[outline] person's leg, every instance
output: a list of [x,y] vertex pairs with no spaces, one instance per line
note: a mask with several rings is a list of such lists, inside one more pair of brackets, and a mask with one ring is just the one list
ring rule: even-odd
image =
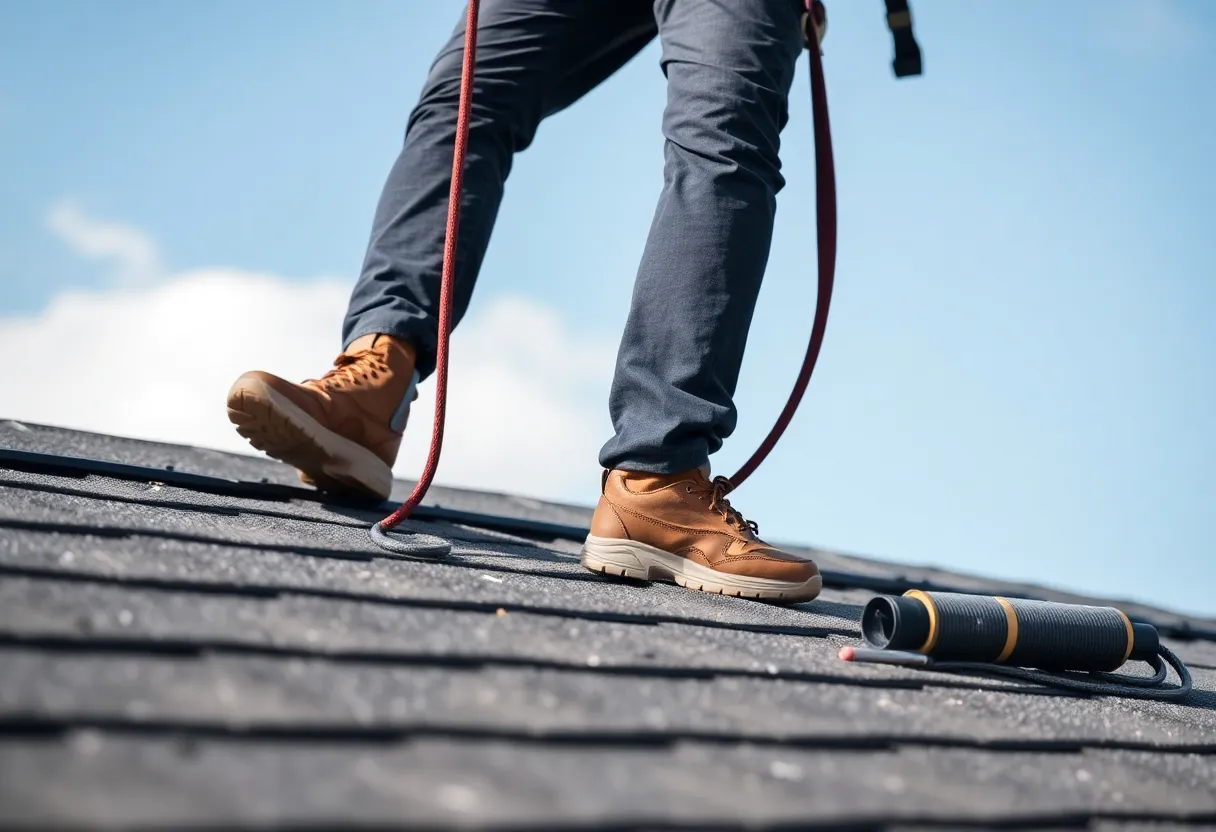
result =
[[[382,191],[363,270],[351,297],[342,335],[343,352],[326,375],[298,385],[260,370],[244,374],[233,385],[228,394],[228,417],[255,448],[298,468],[302,479],[327,491],[388,497],[392,470],[418,382],[434,368],[441,269],[465,33],[462,22],[432,66],[419,101],[410,116],[403,148]],[[528,147],[542,118],[568,106],[611,74],[653,38],[657,27],[648,0],[482,0],[458,252],[455,321],[464,314],[486,249],[514,154]]]
[[655,6],[668,85],[668,102],[663,122],[666,161],[664,186],[636,280],[631,309],[621,344],[609,403],[616,435],[601,450],[602,492],[580,560],[589,570],[639,579],[666,579],[706,592],[795,602],[815,598],[823,581],[813,561],[783,552],[758,538],[758,529],[728,504],[729,483],[707,478],[707,461],[734,429],[737,412],[732,399],[770,246],[777,193],[783,185],[778,153],[796,61],[803,47],[800,0],[730,0],[726,2],[656,1]]
[[[495,221],[514,154],[528,148],[542,119],[570,105],[614,72],[654,38],[656,27],[649,0],[483,0],[479,21],[476,68],[461,211],[453,324],[459,323],[468,305]],[[462,20],[433,65],[418,102],[409,118],[404,145],[389,175],[376,212],[362,273],[353,291],[343,329],[343,346],[371,332],[406,338],[417,349],[419,374],[424,378],[434,369],[441,267],[463,51],[464,25]]]
[[703,466],[734,429],[737,417],[733,397],[752,315],[768,258],[778,191],[784,186],[779,157],[779,135],[786,122],[788,94],[803,43],[799,20],[804,5],[798,0],[733,0],[723,3],[658,0],[655,5],[669,94],[662,127],[666,139],[664,184],[635,284],[632,304],[620,347],[609,403],[615,434],[602,450],[600,460],[604,468],[669,474]]

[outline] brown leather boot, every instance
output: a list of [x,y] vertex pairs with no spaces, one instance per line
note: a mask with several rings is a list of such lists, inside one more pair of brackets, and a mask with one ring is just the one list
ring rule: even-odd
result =
[[676,475],[658,475],[613,471],[606,473],[603,489],[581,556],[582,565],[592,571],[644,580],[667,579],[690,589],[740,597],[800,602],[817,597],[823,581],[815,562],[776,549],[757,537],[757,525],[744,519],[725,498],[730,486],[723,477],[710,481],[705,471],[699,469]]
[[227,401],[229,419],[255,448],[300,470],[301,479],[327,492],[386,499],[392,486],[391,468],[396,459],[411,404],[418,396],[414,349],[409,343],[391,336],[371,334],[358,339],[335,360],[334,365],[322,378],[295,384],[261,371],[246,372],[231,386]]

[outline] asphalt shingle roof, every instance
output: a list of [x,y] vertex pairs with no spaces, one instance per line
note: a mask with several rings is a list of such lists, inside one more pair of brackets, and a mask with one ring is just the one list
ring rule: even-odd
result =
[[[0,821],[0,825],[45,827],[314,825],[618,829],[1000,826],[1034,828],[1216,825],[1216,623],[1127,603],[1128,614],[1157,623],[1194,673],[1196,690],[1185,704],[1079,697],[1003,681],[839,662],[838,647],[858,641],[858,611],[872,593],[917,585],[1093,602],[1062,593],[817,551],[829,585],[817,601],[789,608],[608,579],[581,570],[576,555],[588,510],[499,495],[435,488],[413,527],[454,540],[453,558],[437,563],[394,558],[368,541],[367,526],[384,514],[382,508],[322,503],[284,467],[268,460],[0,421]],[[86,467],[79,458],[139,468]]]

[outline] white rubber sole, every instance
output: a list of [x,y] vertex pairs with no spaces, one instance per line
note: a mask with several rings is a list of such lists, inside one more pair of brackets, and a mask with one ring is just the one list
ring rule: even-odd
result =
[[804,582],[791,582],[719,572],[679,556],[640,542],[588,535],[581,552],[581,564],[590,571],[640,580],[670,580],[683,587],[709,593],[749,598],[795,602],[809,601],[818,596],[822,588],[822,577],[818,574]]
[[272,457],[295,467],[308,476],[321,490],[340,493],[354,492],[379,499],[387,499],[392,489],[392,470],[371,451],[323,427],[295,404],[257,378],[241,377],[231,388],[228,395],[228,416],[240,435],[246,438],[253,447]]

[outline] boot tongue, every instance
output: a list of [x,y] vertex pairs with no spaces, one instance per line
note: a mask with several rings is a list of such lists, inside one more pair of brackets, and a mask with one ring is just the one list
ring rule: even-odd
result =
[[624,472],[624,476],[630,490],[637,492],[647,492],[670,486],[679,482],[691,481],[701,484],[708,484],[709,465],[705,465],[699,468],[677,474],[653,474],[641,472]]
[[378,339],[385,337],[375,333],[371,333],[360,337],[354,341],[343,351],[347,354],[351,354],[372,348]]
[[407,341],[383,334],[372,333],[359,337],[344,350],[344,354],[350,355],[363,351],[380,348],[386,356],[397,354],[410,363],[407,372],[413,372],[416,356],[413,346]]

